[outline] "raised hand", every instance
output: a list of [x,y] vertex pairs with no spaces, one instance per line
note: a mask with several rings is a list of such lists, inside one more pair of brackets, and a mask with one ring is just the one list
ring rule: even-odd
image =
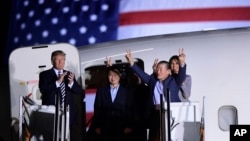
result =
[[155,57],[154,62],[152,66],[153,72],[156,72],[158,62],[158,58],[156,58]]
[[134,62],[131,51],[128,49],[126,51],[126,56],[125,56],[131,67],[132,66],[134,65]]
[[112,66],[112,62],[111,57],[108,57],[107,55],[106,60],[106,65],[107,67],[111,67]]
[[181,66],[185,65],[185,61],[186,55],[185,56],[184,49],[182,48],[180,49],[179,50],[179,59]]

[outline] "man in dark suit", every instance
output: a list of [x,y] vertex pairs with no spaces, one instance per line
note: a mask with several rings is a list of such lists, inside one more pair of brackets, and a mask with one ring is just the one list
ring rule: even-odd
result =
[[179,73],[176,75],[171,75],[171,72],[168,61],[161,61],[157,64],[156,68],[156,72],[150,75],[146,73],[137,66],[134,62],[131,51],[127,50],[126,58],[128,61],[130,65],[132,70],[141,78],[141,80],[149,86],[151,97],[151,101],[147,104],[151,105],[150,112],[150,119],[151,123],[149,133],[149,141],[159,141],[160,139],[160,95],[163,95],[163,100],[167,101],[168,89],[170,93],[170,101],[173,102],[180,102],[180,99],[178,95],[179,90],[182,83],[185,79],[186,74],[185,53],[184,55],[183,50],[180,50],[179,54],[180,62],[180,66]]
[[56,103],[56,95],[60,95],[61,93],[60,89],[60,85],[63,81],[65,84],[65,93],[66,91],[65,98],[65,106],[69,105],[70,109],[70,129],[71,133],[73,129],[74,132],[74,126],[76,126],[77,122],[77,113],[74,101],[73,100],[73,95],[71,94],[83,94],[83,90],[76,80],[75,77],[74,73],[71,72],[67,70],[64,70],[66,55],[63,51],[59,50],[57,50],[51,53],[51,62],[53,66],[51,69],[47,70],[44,71],[39,74],[39,88],[42,95],[42,105],[55,105]]
[[131,104],[129,99],[130,95],[130,93],[128,89],[124,87],[120,84],[121,75],[119,70],[112,66],[107,68],[108,70],[108,76],[109,84],[103,87],[97,89],[94,105],[94,116],[92,124],[93,124],[94,129],[95,133],[99,136],[99,140],[97,141],[122,141],[129,140],[129,136],[131,136],[132,128],[131,129],[132,124],[131,120],[132,116],[130,115],[131,113],[130,104]]

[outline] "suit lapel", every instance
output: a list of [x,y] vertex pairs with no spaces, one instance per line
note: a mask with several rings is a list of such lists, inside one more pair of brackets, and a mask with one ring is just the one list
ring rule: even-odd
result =
[[117,103],[116,102],[120,100],[118,99],[122,99],[121,98],[123,94],[122,95],[123,91],[121,86],[119,86],[116,96],[113,103]]
[[54,78],[52,79],[55,80],[57,79],[57,75],[52,67],[49,72],[50,72],[50,77]]
[[111,89],[110,86],[110,84],[106,89],[106,98],[110,104],[111,102],[112,104],[112,99],[110,89]]
[[119,97],[119,93],[120,87],[119,87],[116,95],[113,102],[114,104],[116,102],[118,97]]

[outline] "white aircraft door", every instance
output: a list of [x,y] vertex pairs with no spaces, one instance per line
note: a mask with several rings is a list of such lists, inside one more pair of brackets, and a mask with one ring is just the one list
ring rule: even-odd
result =
[[69,44],[61,43],[57,44],[48,44],[18,48],[11,53],[9,59],[9,74],[10,86],[11,108],[11,117],[15,119],[19,119],[20,99],[21,96],[29,96],[29,98],[33,99],[37,104],[41,104],[41,100],[38,98],[40,97],[38,89],[38,85],[39,73],[44,70],[50,69],[52,67],[51,60],[51,53],[56,50],[63,50],[66,54],[66,60],[65,69],[69,70],[75,73],[75,76],[81,86],[80,71],[80,63],[79,54],[77,48]]

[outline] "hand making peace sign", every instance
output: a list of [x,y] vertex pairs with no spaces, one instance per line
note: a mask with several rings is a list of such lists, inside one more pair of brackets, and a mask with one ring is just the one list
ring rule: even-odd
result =
[[185,60],[186,56],[184,52],[184,49],[182,48],[180,49],[179,50],[179,57],[180,65],[183,66],[185,65]]
[[125,56],[131,67],[132,66],[134,65],[134,62],[131,51],[130,49],[127,49],[126,52],[127,53],[126,56]]
[[106,65],[107,67],[111,67],[112,66],[112,62],[111,57],[106,56]]

